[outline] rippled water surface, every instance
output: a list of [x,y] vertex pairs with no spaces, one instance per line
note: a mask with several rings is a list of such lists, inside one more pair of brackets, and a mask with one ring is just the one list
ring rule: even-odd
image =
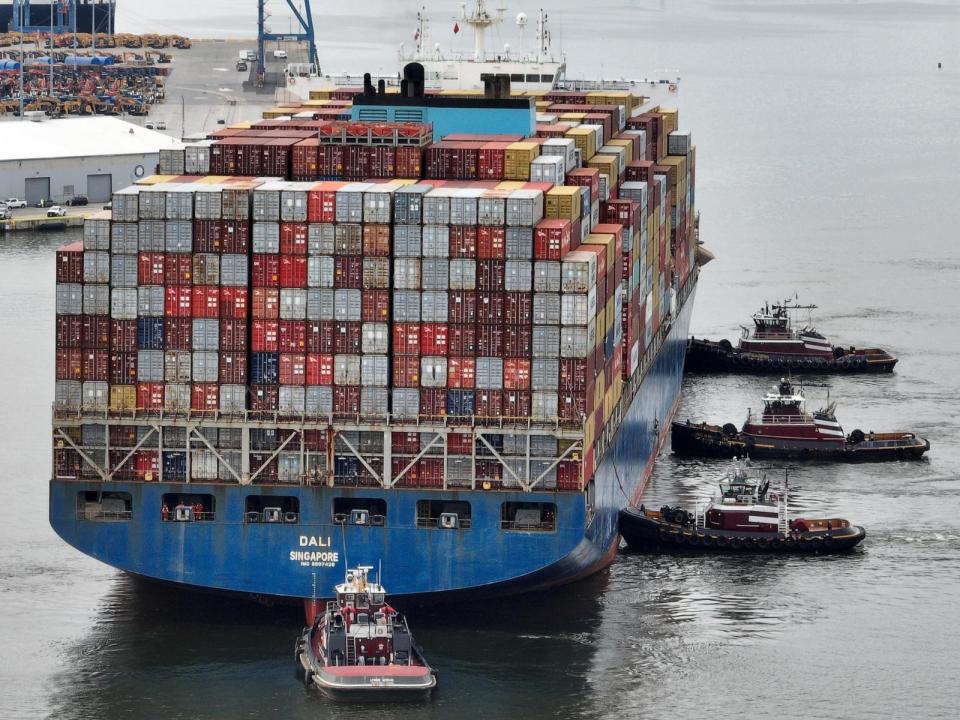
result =
[[[298,612],[173,591],[116,573],[64,546],[46,525],[49,405],[53,390],[53,251],[67,237],[0,237],[0,434],[6,507],[0,527],[0,718],[481,717],[810,717],[956,717],[960,636],[955,619],[960,600],[960,451],[958,447],[960,256],[957,243],[960,92],[960,11],[955,4],[896,2],[566,2],[553,3],[554,40],[565,45],[572,74],[638,75],[649,68],[681,68],[681,125],[692,130],[698,147],[697,202],[703,214],[702,237],[719,259],[705,269],[697,296],[693,333],[733,338],[759,302],[793,293],[822,307],[814,317],[823,333],[845,343],[884,345],[901,358],[893,377],[812,379],[806,391],[813,406],[835,398],[845,429],[912,429],[930,438],[934,449],[922,462],[851,466],[809,465],[790,470],[794,504],[802,513],[836,512],[868,527],[868,540],[850,556],[830,558],[683,558],[621,554],[607,573],[554,592],[472,607],[412,609],[413,627],[442,676],[436,701],[421,707],[334,707],[304,692],[293,678],[292,645],[301,620]],[[367,33],[357,50],[363,63],[391,66],[394,43],[412,36],[414,8],[373,1],[359,14],[330,16],[321,26],[323,61],[346,68],[351,34],[381,15],[392,19],[381,35]],[[747,377],[687,378],[679,417],[739,422],[771,381]],[[657,466],[645,503],[692,502],[711,489],[723,467],[714,462],[675,459],[666,452]],[[230,21],[231,4],[211,1],[203,8]],[[162,21],[180,26],[180,8],[172,2]]]

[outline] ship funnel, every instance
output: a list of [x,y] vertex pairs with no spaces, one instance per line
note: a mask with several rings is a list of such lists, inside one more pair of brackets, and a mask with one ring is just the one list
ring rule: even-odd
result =
[[382,78],[378,80],[377,91],[378,95],[384,95],[386,91],[386,85],[385,80]]
[[498,74],[494,75],[489,75],[484,78],[484,96],[492,99],[509,98],[511,93],[510,78],[509,74]]
[[363,74],[363,94],[366,96],[373,96],[375,93],[371,78],[371,74],[368,72]]
[[403,70],[403,77],[407,84],[407,89],[404,95],[411,98],[422,97],[425,91],[425,71],[423,66],[419,63],[408,63]]

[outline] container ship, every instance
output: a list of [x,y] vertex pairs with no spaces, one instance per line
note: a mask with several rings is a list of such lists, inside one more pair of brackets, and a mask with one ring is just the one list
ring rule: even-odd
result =
[[618,546],[618,511],[638,499],[669,429],[678,398],[697,277],[695,150],[673,107],[631,89],[512,89],[509,72],[485,74],[483,92],[427,90],[423,65],[410,63],[399,87],[314,90],[316,109],[221,131],[210,139],[161,154],[161,173],[114,194],[111,210],[87,220],[82,241],[57,252],[56,354],[49,522],[62,538],[80,551],[127,572],[190,587],[296,601],[329,594],[350,563],[386,567],[384,581],[399,596],[499,595],[545,588],[585,577],[611,563]]

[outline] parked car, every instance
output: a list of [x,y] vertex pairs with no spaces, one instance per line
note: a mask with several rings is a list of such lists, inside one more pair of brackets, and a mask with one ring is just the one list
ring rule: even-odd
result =
[[12,216],[6,205],[0,202],[0,220],[6,220],[11,218]]
[[67,213],[66,209],[61,206],[53,206],[48,209],[47,213],[47,217],[64,217]]
[[273,50],[273,59],[287,59],[288,55],[285,50]]
[[78,195],[79,196],[74,196],[66,201],[66,205],[71,206],[86,206],[89,202],[87,197]]
[[103,210],[112,210],[112,201],[103,205]]
[[7,198],[4,202],[8,209],[26,208],[28,205],[26,200],[15,198]]
[[148,121],[144,124],[145,129],[149,129],[153,130],[155,129],[155,125],[154,121]]
[[156,123],[156,129],[159,130],[166,130],[166,125],[165,121],[159,120]]

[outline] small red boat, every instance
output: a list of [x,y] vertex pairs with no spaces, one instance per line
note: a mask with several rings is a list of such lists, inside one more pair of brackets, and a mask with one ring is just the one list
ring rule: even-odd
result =
[[675,454],[698,457],[788,458],[805,460],[876,461],[919,458],[930,449],[929,441],[909,432],[865,433],[858,429],[846,436],[834,414],[836,403],[813,413],[805,413],[803,392],[782,378],[775,390],[764,397],[764,410],[760,413],[749,412],[741,431],[732,422],[722,426],[705,423],[673,422],[671,429],[672,449]]
[[765,306],[751,317],[754,323],[753,332],[745,326],[737,347],[733,347],[729,340],[713,341],[691,337],[688,343],[685,369],[698,372],[791,373],[876,373],[892,372],[898,359],[883,349],[836,346],[812,327],[806,326],[798,330],[793,327],[791,313],[798,310],[814,310],[817,305],[795,305],[788,300],[781,303]]
[[326,604],[325,612],[318,613],[312,624],[304,629],[296,644],[295,653],[296,662],[307,686],[316,688],[333,700],[372,701],[420,700],[428,698],[437,684],[437,673],[426,662],[410,631],[405,618],[387,603],[383,586],[368,577],[372,567],[362,566],[347,571],[345,582],[336,586],[336,599]]

